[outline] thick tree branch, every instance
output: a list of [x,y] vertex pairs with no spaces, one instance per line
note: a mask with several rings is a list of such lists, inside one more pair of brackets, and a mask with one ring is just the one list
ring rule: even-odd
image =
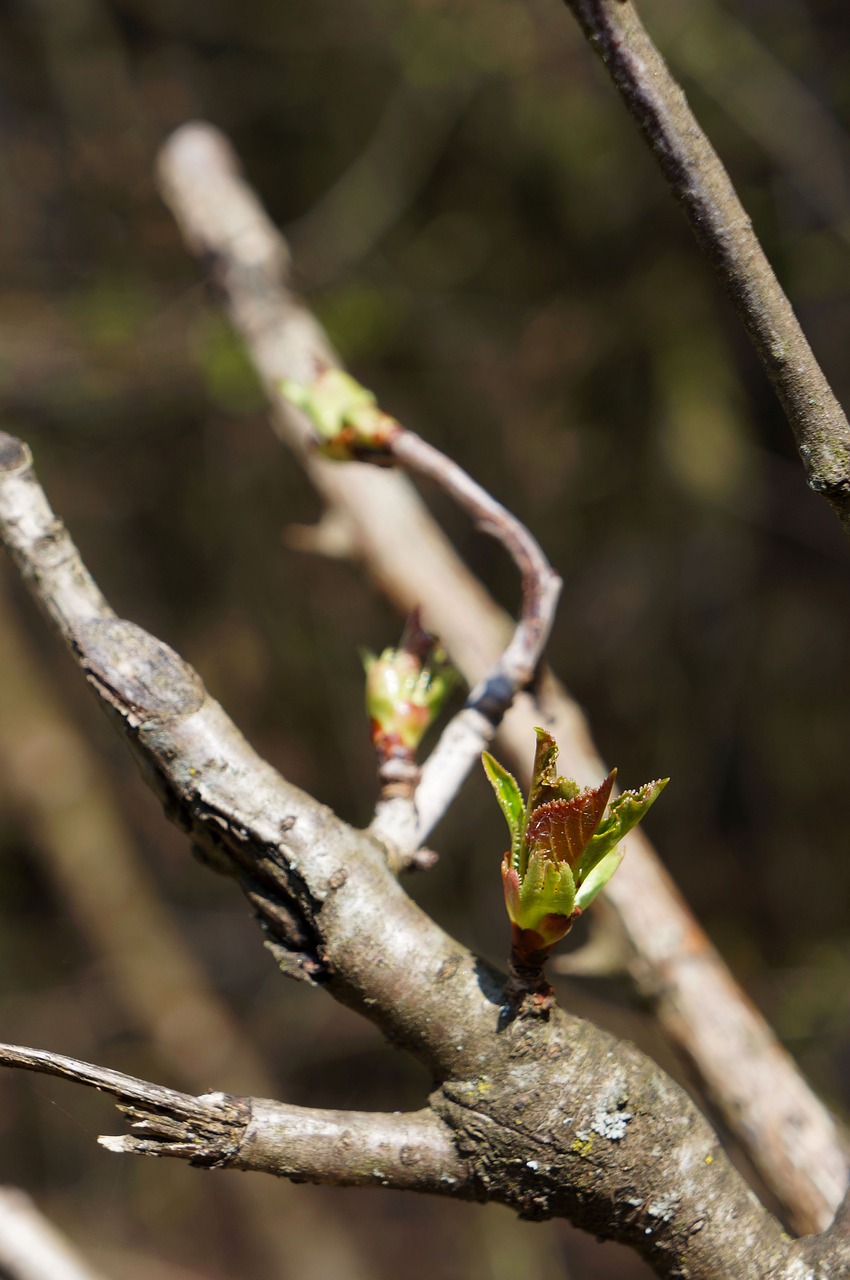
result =
[[[56,521],[34,479],[26,446],[0,435],[0,531],[38,600],[56,623],[100,700],[131,745],[169,813],[220,866],[240,878],[289,964],[377,1023],[392,1041],[416,1054],[437,1080],[430,1108],[448,1128],[473,1195],[509,1205],[526,1217],[565,1216],[600,1235],[630,1243],[648,1257],[660,1275],[704,1280],[798,1277],[800,1255],[731,1167],[705,1120],[682,1091],[637,1050],[556,1009],[544,1018],[509,1005],[503,979],[451,939],[404,894],[373,839],[346,826],[258,758],[179,656],[132,624],[108,616],[91,619],[91,594],[71,590],[84,571],[66,534],[60,564],[54,562]],[[121,1095],[130,1111],[133,1150],[150,1151],[149,1143],[204,1165],[235,1161],[234,1132],[251,1121],[243,1101],[218,1094],[195,1098],[63,1058],[57,1072]],[[7,1050],[6,1061],[40,1070],[57,1068],[57,1059],[33,1050]],[[256,1142],[270,1164],[275,1120],[265,1111]],[[441,1157],[425,1167],[428,1190],[443,1189]],[[309,1176],[291,1152],[276,1171]],[[831,1240],[817,1258],[830,1260],[838,1245]],[[319,1135],[333,1133],[335,1121],[324,1117]]]
[[[76,591],[75,584],[87,576],[76,549],[54,516],[35,477],[26,445],[0,433],[0,534],[38,602],[50,616],[100,700],[136,753],[146,778],[164,802],[169,816],[190,833],[198,848],[217,868],[237,877],[273,939],[277,957],[295,975],[331,985],[335,995],[376,1020],[393,1040],[405,1044],[438,1075],[451,1074],[476,1059],[470,1044],[491,1028],[493,1014],[489,1002],[475,1010],[447,1005],[439,983],[435,989],[419,973],[419,960],[436,942],[436,968],[453,975],[464,953],[436,929],[389,875],[382,849],[375,839],[352,830],[278,774],[253,751],[217,703],[208,696],[197,673],[174,652],[140,628],[109,614],[100,596]],[[387,950],[376,949],[375,939],[387,935]],[[59,562],[54,551],[58,537],[63,551]]]
[[[185,125],[168,143],[160,159],[160,183],[190,248],[212,269],[228,311],[268,392],[280,436],[296,451],[337,524],[336,547],[345,542],[404,614],[421,604],[428,627],[438,633],[471,686],[484,677],[506,644],[510,622],[460,561],[403,477],[353,464],[344,469],[319,457],[308,448],[309,427],[302,414],[281,399],[279,380],[311,381],[317,368],[336,361],[325,335],[284,282],[289,251],[243,178],[228,142],[207,124]],[[655,999],[661,1026],[692,1062],[710,1096],[800,1230],[823,1229],[843,1195],[848,1167],[834,1121],[803,1080],[763,1019],[741,992],[682,899],[645,836],[639,831],[630,834],[627,858],[605,892],[627,943],[630,967],[643,992]],[[579,778],[603,777],[607,771],[594,748],[584,716],[560,684],[549,677],[534,698],[521,696],[502,724],[501,738],[522,772],[527,772],[534,724],[545,723],[561,745],[562,757]]]
[[[275,1090],[270,1071],[245,1034],[245,1027],[214,990],[194,953],[156,889],[92,749],[64,713],[18,622],[4,567],[0,566],[0,759],[0,793],[23,823],[34,852],[54,879],[66,911],[75,919],[124,1009],[179,1087],[200,1091],[224,1071],[231,1090],[269,1097]],[[330,1275],[341,1273],[352,1280],[367,1274],[356,1243],[339,1222],[327,1223],[319,1207],[295,1190],[258,1179],[230,1179],[224,1195],[266,1273],[278,1275],[285,1255],[287,1277],[302,1276],[308,1263]],[[5,1260],[19,1239],[28,1239],[24,1222],[21,1236],[14,1231],[15,1217],[4,1218],[0,1203],[0,1275],[4,1266],[15,1280],[30,1280],[29,1273],[14,1271]],[[5,1249],[4,1223],[9,1223],[9,1250]]]
[[811,488],[827,497],[846,530],[850,534],[850,425],[812,352],[789,301],[781,287],[722,164],[691,111],[684,94],[643,27],[632,0],[565,0],[601,59],[652,150],[675,197],[679,200],[701,247],[736,308],[789,421]]

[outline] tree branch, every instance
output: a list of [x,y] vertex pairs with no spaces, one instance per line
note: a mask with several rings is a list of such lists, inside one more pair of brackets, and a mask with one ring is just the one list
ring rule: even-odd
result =
[[850,534],[850,426],[810,347],[789,301],[781,287],[722,164],[694,116],[683,93],[644,28],[631,0],[565,0],[607,69],[626,106],[648,142],[676,199],[681,203],[696,238],[740,316],[790,424],[810,487],[825,496]]
[[[160,185],[190,248],[212,269],[228,311],[267,390],[280,436],[300,456],[307,472],[372,577],[404,614],[422,604],[427,626],[439,635],[471,686],[481,679],[497,660],[508,639],[510,622],[460,561],[403,477],[354,464],[341,469],[308,449],[309,424],[279,393],[280,380],[311,381],[317,367],[337,362],[324,333],[283,281],[289,255],[285,244],[239,172],[237,160],[225,138],[207,124],[186,125],[169,140],[160,158]],[[642,831],[630,834],[627,858],[605,892],[627,943],[630,970],[645,994],[655,1000],[659,1019],[667,1035],[687,1056],[730,1127],[801,1230],[823,1229],[843,1196],[848,1165],[834,1120],[808,1087],[768,1026],[736,985],[724,963],[694,919]],[[582,713],[557,680],[546,678],[535,698],[521,696],[502,724],[501,739],[526,777],[534,724],[546,723],[577,777],[603,777],[607,772],[596,751]]]
[[[213,866],[237,877],[274,941],[277,956],[299,977],[330,984],[338,996],[375,1019],[391,1037],[404,1043],[439,1075],[451,1063],[453,1068],[463,1062],[454,1046],[482,1032],[485,1024],[468,1026],[465,1009],[458,1007],[449,1019],[433,991],[424,1003],[415,961],[433,926],[389,874],[380,844],[340,823],[328,810],[285,781],[253,751],[217,703],[208,696],[198,674],[172,650],[130,622],[113,617],[98,594],[100,616],[91,618],[92,598],[75,590],[75,584],[87,575],[76,549],[63,529],[61,560],[55,556],[57,522],[35,477],[28,448],[0,432],[0,533],[37,601],[50,616],[101,702],[138,757],[145,777],[164,802],[168,815],[188,832]],[[453,972],[459,952],[447,938],[439,943],[440,964]],[[376,953],[373,940],[385,934],[395,911],[395,925],[386,955]],[[392,981],[394,967],[409,974],[407,988]]]
[[[662,1277],[751,1280],[799,1275],[799,1253],[732,1168],[706,1122],[683,1092],[636,1049],[555,1008],[540,1017],[508,1005],[504,979],[450,938],[407,897],[369,834],[355,832],[260,761],[182,659],[133,624],[108,616],[91,619],[91,593],[71,590],[85,572],[66,534],[60,563],[55,563],[56,521],[36,482],[25,446],[0,434],[0,530],[41,606],[54,618],[94,691],[134,750],[170,817],[187,830],[207,856],[239,878],[292,968],[324,984],[334,996],[373,1020],[393,1042],[417,1055],[438,1082],[429,1107],[448,1130],[470,1194],[509,1205],[526,1217],[564,1216],[601,1236],[629,1243],[646,1256]],[[119,1149],[166,1152],[209,1166],[245,1159],[244,1144],[252,1116],[257,1125],[253,1161],[297,1177],[322,1176],[328,1160],[280,1151],[293,1110],[219,1095],[192,1097],[55,1055],[7,1048],[5,1061],[74,1078],[120,1096],[135,1130]],[[378,1156],[397,1154],[392,1176],[444,1191],[445,1148],[420,1115],[405,1137],[425,1140],[429,1156],[419,1173],[402,1173],[404,1145],[373,1132],[358,1177],[373,1178]],[[312,1131],[320,1144],[348,1122],[324,1115]]]
[[341,1186],[380,1186],[470,1198],[474,1192],[469,1171],[455,1149],[450,1129],[430,1108],[411,1114],[337,1111],[289,1106],[265,1099],[233,1097],[220,1093],[188,1095],[99,1066],[51,1052],[0,1043],[0,1064],[57,1076],[112,1094],[132,1129],[129,1135],[99,1137],[100,1144],[112,1152],[184,1159],[197,1166],[264,1172],[298,1181]]
[[387,447],[393,460],[410,471],[433,480],[475,519],[477,527],[502,542],[520,571],[522,587],[521,614],[508,645],[486,676],[472,689],[462,710],[450,721],[423,767],[413,800],[413,822],[408,823],[393,802],[379,810],[371,827],[373,834],[410,854],[419,847],[446,811],[484,749],[489,746],[496,731],[519,691],[528,686],[541,660],[551,630],[562,582],[551,566],[536,540],[521,522],[493,498],[456,463],[413,432],[402,429],[390,436]]

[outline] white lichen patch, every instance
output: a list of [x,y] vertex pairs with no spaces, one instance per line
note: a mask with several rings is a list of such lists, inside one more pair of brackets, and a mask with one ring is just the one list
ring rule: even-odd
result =
[[647,1205],[647,1214],[664,1222],[669,1222],[673,1217],[678,1206],[678,1199],[673,1196],[665,1196],[652,1201]]
[[594,1115],[591,1123],[591,1127],[595,1133],[611,1141],[619,1141],[625,1136],[628,1123],[632,1118],[632,1113],[624,1110],[605,1111],[600,1109]]

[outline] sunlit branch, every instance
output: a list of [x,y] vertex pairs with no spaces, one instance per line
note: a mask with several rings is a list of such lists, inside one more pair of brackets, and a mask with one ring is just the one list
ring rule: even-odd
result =
[[449,1129],[428,1109],[415,1113],[349,1112],[289,1106],[266,1099],[234,1097],[221,1093],[189,1095],[64,1055],[11,1045],[0,1045],[0,1065],[53,1075],[111,1094],[128,1122],[130,1134],[98,1138],[101,1145],[114,1152],[184,1159],[199,1166],[265,1172],[295,1180],[344,1186],[377,1186],[446,1194],[462,1198],[472,1196],[469,1171],[455,1149]]

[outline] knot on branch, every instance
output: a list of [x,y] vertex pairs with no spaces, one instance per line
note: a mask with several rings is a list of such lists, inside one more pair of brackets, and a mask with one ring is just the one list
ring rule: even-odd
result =
[[27,444],[5,432],[0,432],[0,472],[10,473],[24,470],[31,465],[32,456]]
[[162,723],[189,716],[200,709],[206,697],[204,686],[197,672],[167,645],[150,635],[140,627],[126,620],[106,618],[79,622],[73,628],[73,642],[87,676],[104,698],[125,718],[138,724],[153,721]]

